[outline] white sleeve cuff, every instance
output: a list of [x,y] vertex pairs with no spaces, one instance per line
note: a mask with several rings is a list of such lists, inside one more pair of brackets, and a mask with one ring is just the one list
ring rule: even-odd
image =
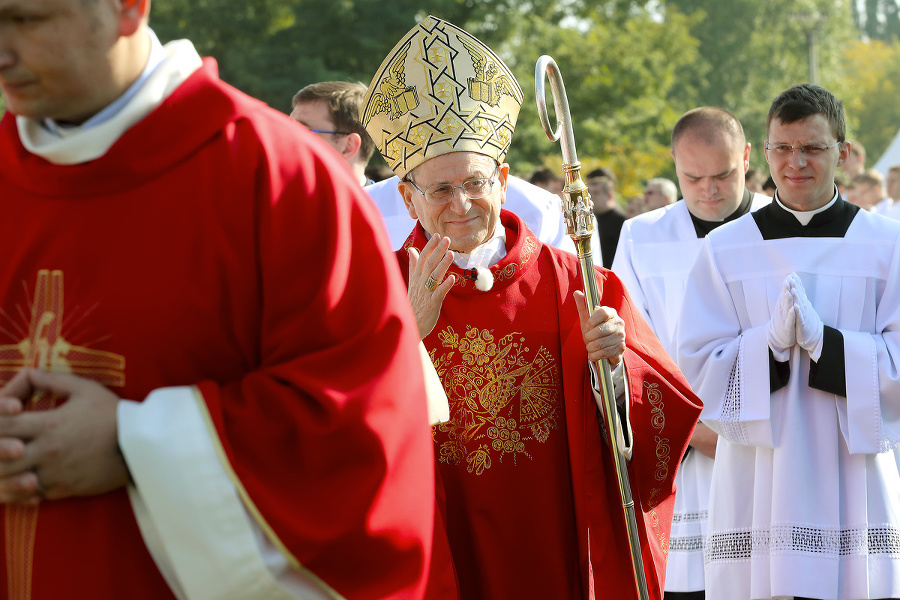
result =
[[118,409],[119,443],[134,482],[128,491],[145,543],[170,586],[180,599],[194,600],[232,597],[249,599],[338,598],[337,594],[308,571],[292,568],[287,557],[271,542],[248,512],[233,481],[199,391],[191,386],[157,389],[142,403],[121,400]]
[[[617,430],[617,444],[620,451],[627,460],[631,459],[633,447],[633,435],[630,420],[630,401],[628,401],[628,385],[625,377],[624,358],[611,372],[612,385],[618,409],[619,423]],[[596,364],[589,361],[593,396],[603,418],[605,419],[605,411],[603,398],[599,383],[599,376],[596,370]]]

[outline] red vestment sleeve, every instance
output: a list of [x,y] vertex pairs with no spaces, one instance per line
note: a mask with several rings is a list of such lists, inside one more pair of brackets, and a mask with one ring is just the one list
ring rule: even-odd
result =
[[[283,123],[270,120],[259,125],[238,121],[226,131],[234,165],[222,164],[222,170],[254,167],[255,176],[246,191],[258,200],[248,219],[255,220],[257,274],[245,284],[259,290],[258,336],[246,361],[254,367],[230,383],[202,382],[199,387],[228,460],[252,515],[281,549],[346,598],[418,597],[423,590],[432,534],[434,493],[433,469],[417,331],[401,278],[383,230],[372,225],[380,219],[364,192],[347,177],[333,177],[334,172],[347,166],[336,156],[311,152],[307,145],[284,141]],[[248,257],[234,256],[235,264]],[[308,135],[308,145],[319,144]]]
[[[613,272],[597,267],[596,272],[600,294],[600,304],[614,309],[625,322],[626,348],[624,358],[631,410],[630,418],[633,432],[633,453],[628,469],[650,598],[661,599],[664,587],[666,557],[674,502],[675,474],[701,411],[701,402],[631,301],[626,290]],[[576,263],[560,253],[554,253],[560,296],[560,324],[563,342],[563,373],[573,486],[579,535],[580,554],[588,597],[636,598],[623,509],[609,448],[598,422],[597,411],[590,387],[586,353],[577,313],[571,293],[583,287]]]

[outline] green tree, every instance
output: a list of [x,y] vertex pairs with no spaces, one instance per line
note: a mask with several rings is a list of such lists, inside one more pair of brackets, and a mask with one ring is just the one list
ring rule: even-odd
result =
[[[525,92],[525,100],[509,159],[514,168],[521,171],[539,164],[560,169],[560,147],[550,142],[541,128],[534,98],[534,72],[536,59],[543,53],[552,56],[558,64],[566,85],[578,153],[584,173],[601,164],[614,169],[620,181],[619,190],[625,196],[640,192],[646,179],[663,174],[672,177],[674,173],[668,152],[670,131],[678,117],[693,101],[690,89],[684,86],[676,93],[675,85],[688,69],[703,68],[697,52],[697,43],[688,33],[692,20],[673,10],[663,19],[639,7],[621,21],[608,18],[606,11],[593,11],[583,18],[569,20],[566,26],[555,25],[540,18],[522,19],[520,29],[501,54],[509,62]],[[557,121],[551,107],[551,124]],[[552,106],[548,84],[548,103]]]
[[850,124],[848,135],[862,142],[867,151],[868,162],[872,165],[888,146],[900,125],[900,107],[896,100],[900,91],[900,40],[889,42],[875,40],[867,42],[858,41],[847,46],[845,53],[846,84],[851,93],[843,99]]
[[855,21],[864,37],[873,40],[900,40],[900,7],[897,0],[865,0],[864,5],[853,1],[852,6]]
[[[215,57],[222,78],[247,93],[285,111],[289,110],[291,97],[302,86],[321,80],[358,80],[368,84],[383,59],[402,36],[427,14],[417,0],[393,0],[389,2],[369,0],[245,0],[236,3],[229,0],[170,0],[153,5],[151,25],[163,41],[186,37],[193,41],[201,55]],[[433,0],[428,7],[435,15],[465,27],[489,44],[501,42],[514,29],[506,26],[508,16],[522,9],[520,0],[500,0],[488,3],[479,3],[462,0]],[[535,0],[531,5],[531,12],[548,15],[556,3],[550,0]]]
[[772,99],[787,87],[810,80],[809,42],[814,39],[817,47],[819,83],[840,97],[848,87],[842,77],[842,47],[853,39],[857,33],[850,19],[851,11],[849,0],[797,0],[788,4],[777,0],[666,0],[665,10],[675,8],[701,18],[694,23],[690,33],[700,41],[700,53],[708,63],[708,71],[689,74],[681,83],[698,91],[700,104],[717,106],[730,110],[740,119],[753,149],[751,161],[755,167],[766,168],[763,151],[766,118]]
[[0,93],[0,118],[5,113],[6,107],[5,102],[5,98]]

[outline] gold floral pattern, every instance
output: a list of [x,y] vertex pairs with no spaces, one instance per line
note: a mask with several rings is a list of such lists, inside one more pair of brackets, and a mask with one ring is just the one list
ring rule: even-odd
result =
[[501,462],[510,456],[514,466],[520,455],[532,460],[532,453],[541,443],[546,443],[553,431],[560,428],[561,415],[560,410],[561,384],[559,368],[547,348],[531,349],[521,333],[511,333],[496,339],[492,330],[468,326],[462,336],[451,327],[437,333],[441,346],[431,350],[430,355],[450,401],[451,420],[434,427],[434,437],[439,446],[439,461],[453,465],[466,464],[469,473],[480,475],[492,467],[495,458]]

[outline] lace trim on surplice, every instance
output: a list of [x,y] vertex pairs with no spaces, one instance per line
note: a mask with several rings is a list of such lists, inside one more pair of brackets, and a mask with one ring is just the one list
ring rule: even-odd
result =
[[669,546],[669,552],[698,552],[704,550],[705,546],[703,535],[693,535],[692,536],[674,537],[671,538]]
[[706,521],[708,517],[708,509],[681,513],[677,511],[673,516],[673,524]]
[[729,378],[721,413],[721,433],[725,438],[734,443],[742,445],[749,445],[749,438],[741,419],[742,381],[742,374],[744,370],[743,358],[744,354],[744,341],[742,336],[738,350]]
[[900,528],[890,524],[873,524],[866,527],[847,529],[829,529],[785,524],[773,526],[770,530],[740,530],[724,531],[709,535],[707,539],[705,558],[706,563],[721,561],[735,561],[766,557],[771,555],[797,553],[839,557],[849,556],[884,555],[900,556]]

